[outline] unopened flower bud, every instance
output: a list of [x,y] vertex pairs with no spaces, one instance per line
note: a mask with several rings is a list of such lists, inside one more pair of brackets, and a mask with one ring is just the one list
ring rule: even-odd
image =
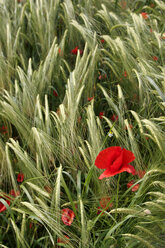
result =
[[151,211],[149,209],[145,209],[144,212],[146,215],[151,215]]

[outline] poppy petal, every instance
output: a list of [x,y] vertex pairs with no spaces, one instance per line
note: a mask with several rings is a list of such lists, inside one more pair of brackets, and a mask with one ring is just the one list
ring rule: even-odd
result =
[[4,204],[0,203],[0,213],[6,210],[6,206]]
[[119,157],[120,154],[122,149],[118,146],[113,146],[115,147],[110,147],[103,150],[99,153],[95,161],[95,165],[100,169],[104,169],[109,168],[110,164],[111,166],[112,164],[117,157]]
[[110,204],[111,198],[107,196],[106,196],[102,198],[101,197],[100,203],[99,201],[101,208],[107,210],[110,206],[111,208],[113,204],[111,202]]
[[127,188],[130,188],[135,182],[136,181],[132,180],[131,181],[127,183]]
[[[6,210],[6,206],[1,202],[0,203],[0,213]],[[10,202],[11,201],[7,200],[4,199],[8,205],[10,206]],[[1,198],[3,199],[4,198],[0,197]]]
[[62,217],[61,218],[64,224],[68,226],[70,226],[71,225],[73,221],[75,216],[74,212],[70,209],[68,208],[64,208],[66,209],[62,209]]
[[104,178],[111,177],[119,173],[117,172],[119,171],[112,172],[112,170],[108,168],[108,169],[103,172],[100,176],[99,178],[100,180]]
[[131,181],[127,184],[127,188],[131,188],[129,187],[133,186],[131,190],[133,192],[137,191],[140,185],[138,184],[137,183],[134,187],[133,184],[135,184],[135,181],[133,180]]
[[129,164],[123,167],[122,168],[119,173],[126,171],[127,172],[133,174],[131,175],[135,175],[136,172],[134,167],[131,165]]
[[111,168],[109,168],[102,173],[99,178],[100,179],[101,179],[114,176],[117,174],[119,174],[123,172],[127,172],[132,174],[135,175],[135,170],[133,166],[132,165],[128,165],[123,167],[119,170],[117,171],[112,171]]
[[24,174],[23,173],[19,173],[17,176],[17,182],[23,182],[24,178]]
[[138,170],[140,171],[136,171],[135,174],[136,175],[140,178],[143,178],[146,172],[145,170]]
[[122,150],[120,155],[118,155],[120,156],[116,158],[116,159],[111,166],[111,171],[113,172],[114,171],[118,171],[121,167],[123,163],[123,150]]
[[138,184],[137,184],[132,188],[132,192],[134,192],[138,190],[140,185]]
[[64,238],[60,238],[60,236],[57,240],[57,243],[61,243],[66,244],[68,243],[70,238],[66,235],[64,235]]
[[131,151],[127,150],[124,148],[123,149],[123,164],[124,166],[133,161],[134,159],[135,161],[135,156],[134,155]]

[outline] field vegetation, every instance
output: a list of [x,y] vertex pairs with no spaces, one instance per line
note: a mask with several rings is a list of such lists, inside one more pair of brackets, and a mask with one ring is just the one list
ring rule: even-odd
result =
[[165,244],[165,4],[163,0],[36,0],[0,0],[0,164],[0,247],[7,248],[53,248],[57,247],[76,248],[164,248]]

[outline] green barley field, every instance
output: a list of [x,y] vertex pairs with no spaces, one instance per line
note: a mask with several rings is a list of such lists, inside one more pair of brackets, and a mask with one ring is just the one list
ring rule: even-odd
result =
[[0,0],[0,248],[56,248],[60,247],[75,248],[165,248],[165,2],[161,0]]

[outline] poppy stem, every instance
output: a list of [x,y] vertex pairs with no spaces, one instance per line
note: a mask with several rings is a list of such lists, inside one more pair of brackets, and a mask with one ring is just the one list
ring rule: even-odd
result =
[[[117,209],[118,207],[119,191],[119,187],[120,183],[121,174],[118,175],[117,186],[117,191],[116,200],[116,204],[115,208]],[[115,221],[117,217],[117,211],[115,213]]]

